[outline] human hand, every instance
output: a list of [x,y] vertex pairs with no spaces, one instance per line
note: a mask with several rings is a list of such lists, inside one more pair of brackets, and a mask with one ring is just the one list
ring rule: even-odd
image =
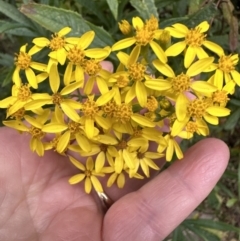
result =
[[161,241],[196,208],[212,189],[226,168],[229,155],[227,147],[222,141],[210,138],[199,142],[185,153],[184,159],[176,162],[167,169],[147,183],[131,179],[127,181],[125,187],[121,190],[113,187],[104,191],[113,199],[114,203],[105,215],[98,197],[94,191],[90,195],[86,194],[82,183],[72,186],[68,184],[68,179],[79,171],[69,163],[68,158],[51,151],[45,153],[44,157],[40,158],[29,150],[29,137],[25,135],[20,135],[15,131],[8,128],[0,128],[0,241],[33,241],[37,240],[48,241],[102,240],[107,241],[136,240]]

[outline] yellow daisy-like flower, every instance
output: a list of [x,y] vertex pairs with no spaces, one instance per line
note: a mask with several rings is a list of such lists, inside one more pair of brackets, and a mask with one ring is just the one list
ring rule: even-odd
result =
[[[81,36],[77,44],[69,48],[67,52],[67,59],[69,60],[64,76],[64,84],[67,85],[70,83],[71,78],[73,71],[74,65],[75,67],[75,80],[84,83],[84,69],[88,74],[88,69],[85,70],[84,67],[86,68],[86,57],[93,59],[102,60],[106,58],[110,53],[111,51],[110,47],[100,48],[87,49],[88,47],[92,42],[94,38],[95,34],[93,31],[89,31],[87,32]],[[90,68],[89,65],[88,68]]]
[[205,81],[199,81],[201,80],[194,81],[193,77],[199,74],[208,67],[213,62],[214,58],[213,57],[209,57],[197,61],[190,66],[186,72],[186,74],[182,73],[177,76],[169,65],[163,64],[158,60],[153,61],[153,64],[157,70],[161,73],[167,76],[168,78],[167,80],[163,79],[150,79],[146,80],[145,85],[149,88],[154,90],[163,91],[163,94],[166,89],[165,95],[170,94],[171,97],[175,96],[176,100],[176,105],[178,105],[178,99],[180,99],[183,94],[190,91],[194,93],[202,94],[206,96],[210,96],[213,92],[217,90],[217,87]]
[[134,17],[132,20],[132,24],[135,30],[135,36],[127,38],[124,39],[119,41],[112,46],[112,51],[115,51],[127,48],[135,44],[140,47],[145,46],[149,44],[151,48],[161,62],[165,63],[167,62],[167,58],[164,52],[160,46],[160,45],[155,42],[154,39],[158,39],[160,35],[162,32],[162,30],[158,29],[158,20],[153,15],[150,20],[146,21],[145,25],[144,22],[138,17]]
[[205,47],[220,56],[223,54],[223,49],[218,45],[217,44],[210,41],[206,40],[206,36],[205,32],[209,29],[209,25],[207,21],[204,21],[198,25],[194,28],[190,29],[186,26],[182,24],[178,23],[175,24],[170,27],[165,28],[165,30],[169,31],[171,36],[177,38],[184,38],[184,40],[176,43],[170,46],[164,53],[168,56],[176,56],[178,55],[186,49],[184,60],[184,65],[187,69],[189,67],[196,57],[197,55],[198,59],[200,59],[208,57],[208,55],[203,48],[204,47]]
[[124,35],[127,35],[131,33],[132,31],[132,27],[128,21],[126,20],[122,20],[122,21],[118,23],[119,28]]
[[[218,61],[218,63],[213,63],[209,66],[209,70],[206,70],[206,72],[214,70],[216,70],[214,75],[212,75],[208,81],[218,87],[219,90],[222,89],[225,79],[225,83],[228,83],[233,81],[234,85],[236,84],[240,87],[240,75],[238,71],[236,70],[236,66],[239,62],[239,58],[238,54],[231,55],[227,55],[229,56],[222,54],[224,55],[221,55]],[[231,86],[232,90],[230,93],[232,94],[234,91],[235,86]]]
[[52,64],[49,75],[49,80],[51,89],[53,93],[53,95],[46,94],[42,96],[35,100],[31,101],[24,106],[26,110],[33,110],[44,106],[50,104],[59,105],[65,114],[72,120],[76,122],[79,122],[80,118],[76,111],[75,110],[81,107],[81,104],[78,102],[69,98],[65,98],[64,96],[66,96],[74,91],[79,88],[82,84],[81,82],[76,82],[72,83],[67,86],[65,86],[59,93],[60,83],[60,78],[56,64]]
[[40,49],[47,47],[51,49],[51,53],[50,51],[49,56],[53,61],[50,61],[49,68],[50,68],[52,63],[57,62],[61,64],[62,65],[65,63],[67,55],[67,50],[74,45],[78,44],[79,38],[74,37],[70,37],[66,38],[65,36],[71,31],[71,28],[67,27],[65,27],[58,32],[52,35],[52,36],[51,40],[48,39],[44,37],[35,38],[32,42]]
[[33,152],[36,151],[36,152],[39,156],[43,156],[44,154],[44,145],[41,140],[46,134],[47,133],[59,133],[65,130],[67,128],[66,127],[60,124],[56,124],[52,123],[45,124],[49,119],[50,111],[51,110],[47,109],[40,115],[39,114],[36,118],[30,117],[32,116],[25,115],[25,119],[29,124],[30,122],[30,126],[27,125],[22,123],[21,121],[15,120],[4,121],[3,123],[4,125],[12,128],[22,132],[26,132],[28,133],[32,136],[30,142],[30,148]]
[[174,153],[176,153],[176,155],[178,159],[182,159],[183,158],[183,154],[181,149],[178,143],[175,139],[175,136],[171,135],[172,134],[168,134],[164,136],[164,139],[159,141],[158,149],[157,150],[160,154],[163,153],[164,150],[166,150],[166,161],[171,161]]
[[44,93],[32,93],[29,84],[23,84],[19,87],[15,85],[12,86],[12,94],[10,97],[6,97],[6,98],[0,101],[0,108],[8,108],[7,113],[7,117],[11,116],[18,111],[24,107],[25,105],[33,100],[41,99],[42,98],[46,98],[48,95]]
[[[31,48],[27,53],[26,49],[27,45],[28,44],[21,46],[19,54],[16,55],[15,59],[15,63],[16,67],[13,74],[13,81],[16,85],[16,86],[20,87],[22,83],[19,73],[22,70],[24,70],[28,81],[31,86],[32,87],[36,89],[38,88],[38,79],[33,70],[31,69],[36,69],[36,70],[44,72],[47,71],[47,65],[40,63],[32,61],[32,56],[35,52],[35,47]],[[46,78],[48,77],[47,73],[45,73],[44,78]]]
[[133,152],[131,152],[132,157],[135,164],[135,168],[133,169],[129,169],[129,173],[130,177],[133,177],[138,171],[140,166],[145,175],[147,176],[145,177],[150,177],[150,172],[149,168],[151,168],[155,170],[160,170],[160,169],[157,165],[152,159],[158,159],[164,156],[164,154],[162,154],[154,152],[149,152],[148,149],[149,146],[147,145],[143,145],[137,150]]
[[186,125],[191,117],[194,120],[200,119],[201,120],[202,118],[207,122],[213,125],[217,125],[218,123],[218,117],[222,117],[227,116],[230,114],[230,110],[224,107],[218,106],[219,105],[214,105],[212,99],[210,98],[203,97],[195,98],[194,100],[190,100],[186,97],[182,95],[180,101],[179,99],[179,104],[176,108],[176,113],[177,119],[181,122],[183,126],[187,126]]
[[77,160],[71,156],[69,156],[69,158],[73,165],[77,167],[78,169],[82,171],[80,174],[77,174],[73,176],[69,179],[69,183],[72,184],[76,184],[84,180],[85,192],[89,194],[91,191],[93,186],[96,191],[99,192],[103,192],[103,189],[101,184],[97,177],[98,176],[102,177],[105,175],[102,171],[102,173],[96,173],[94,163],[92,157],[90,157],[87,159],[86,166],[85,166]]

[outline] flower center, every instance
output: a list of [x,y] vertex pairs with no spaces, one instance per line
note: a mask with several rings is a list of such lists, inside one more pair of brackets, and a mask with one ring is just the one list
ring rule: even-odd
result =
[[173,90],[176,92],[180,93],[188,90],[190,86],[190,80],[189,76],[186,75],[182,73],[182,74],[179,75],[175,77],[171,80]]
[[212,99],[214,103],[218,103],[221,107],[225,107],[227,103],[229,100],[228,96],[226,91],[222,91],[218,90],[219,91],[214,92],[212,96]]
[[56,93],[52,95],[52,98],[53,104],[60,105],[60,104],[63,100],[63,99],[60,93]]
[[138,128],[135,128],[133,131],[133,132],[132,136],[135,137],[141,137],[142,135],[142,129]]
[[131,117],[133,113],[132,108],[130,105],[123,103],[123,104],[116,106],[116,109],[114,113],[114,116],[117,120],[118,121],[124,124],[129,121],[130,121]]
[[120,149],[126,149],[127,147],[127,142],[124,140],[123,140],[117,144],[117,147]]
[[146,70],[146,68],[143,64],[139,63],[135,63],[131,65],[130,65],[128,69],[129,75],[131,79],[131,80],[136,81],[142,81],[144,79],[144,75]]
[[25,84],[26,85],[22,85],[18,90],[18,92],[17,96],[18,100],[23,101],[23,102],[29,100],[31,98],[32,92],[31,93],[29,85]]
[[136,37],[135,35],[136,40],[136,44],[143,46],[145,46],[150,42],[153,40],[154,36],[154,32],[149,30],[150,29],[144,28],[136,30]]
[[98,106],[96,105],[95,101],[89,99],[87,100],[83,103],[83,107],[82,110],[84,114],[84,116],[86,116],[88,118],[94,119],[95,116],[99,110]]
[[85,173],[86,177],[91,177],[92,173],[90,170],[85,170]]
[[45,133],[43,132],[42,131],[42,130],[33,126],[32,125],[29,129],[29,132],[32,136],[33,137],[40,139],[44,137]]
[[145,28],[146,28],[150,31],[154,31],[158,29],[158,19],[152,15],[150,19],[146,21]]
[[65,38],[60,36],[56,33],[53,36],[52,34],[52,38],[50,42],[49,47],[51,50],[55,51],[64,47],[65,45]]
[[200,47],[203,43],[205,39],[206,35],[204,35],[204,34],[200,32],[200,28],[196,28],[194,29],[190,29],[185,38],[185,41],[187,45],[194,47]]
[[227,56],[222,56],[219,58],[219,62],[218,65],[219,69],[223,71],[228,73],[235,69],[234,63],[231,58],[231,55]]
[[117,83],[116,83],[119,88],[123,88],[127,86],[129,82],[129,80],[127,76],[125,75],[120,75],[117,79]]
[[195,133],[198,129],[198,127],[196,123],[192,121],[189,121],[186,126],[186,131],[191,133]]
[[69,60],[71,62],[76,65],[79,65],[83,62],[85,55],[84,51],[81,49],[77,48],[77,46],[75,46],[69,50],[67,56],[67,57]]
[[53,138],[50,142],[51,145],[54,150],[56,150],[60,137],[61,136],[56,136],[58,137]]
[[209,104],[208,105],[207,101],[200,99],[196,99],[194,100],[188,104],[187,109],[187,110],[191,117],[196,118],[202,118],[205,113],[205,111]]
[[24,52],[20,52],[17,56],[16,54],[15,61],[15,65],[19,67],[19,68],[24,70],[29,68],[31,61],[31,56],[28,54]]
[[20,120],[23,119],[23,118],[25,114],[25,110],[23,106],[22,108],[21,108],[11,115],[12,120],[14,117],[16,120]]
[[145,107],[150,111],[154,112],[158,107],[158,102],[154,96],[150,96],[148,99]]
[[107,103],[105,103],[107,104],[103,106],[102,109],[107,116],[112,118],[113,117],[116,110],[116,103],[113,101]]
[[99,62],[99,61],[92,59],[88,60],[87,59],[84,63],[84,68],[86,73],[91,76],[95,76],[102,68]]
[[73,121],[69,121],[68,125],[68,129],[69,129],[71,133],[75,134],[79,132],[80,130],[80,126],[82,126],[78,123]]

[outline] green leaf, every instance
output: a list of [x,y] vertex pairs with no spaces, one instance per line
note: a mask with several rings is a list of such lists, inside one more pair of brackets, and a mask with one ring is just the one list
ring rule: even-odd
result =
[[130,0],[131,5],[139,12],[140,16],[144,18],[145,20],[148,19],[153,15],[158,18],[158,16],[157,9],[155,5],[155,1],[153,0]]
[[9,67],[14,65],[14,57],[12,55],[5,53],[7,54],[1,53],[0,54],[0,65]]
[[181,225],[177,227],[174,231],[172,237],[172,241],[177,241],[181,240],[182,241],[186,241],[185,236],[183,234],[184,232],[182,227]]
[[113,15],[116,21],[118,18],[118,0],[106,0]]
[[10,83],[12,83],[12,77],[15,67],[15,66],[11,68],[7,73],[2,81],[1,86],[2,87],[4,87]]
[[240,117],[240,108],[236,109],[235,111],[231,112],[231,114],[227,119],[224,125],[224,129],[227,130],[232,130],[236,125],[237,124]]
[[1,12],[8,17],[13,20],[24,25],[24,26],[28,26],[31,27],[32,25],[31,21],[20,12],[19,11],[17,8],[10,4],[4,1],[0,0],[0,12]]
[[104,47],[107,45],[112,45],[113,41],[111,37],[105,30],[86,22],[82,17],[82,16],[75,12],[50,6],[32,3],[30,4],[26,4],[21,7],[21,12],[23,13],[37,23],[52,32],[57,32],[63,28],[67,26],[72,28],[72,30],[68,36],[80,36],[84,33],[91,30],[91,29],[97,32],[96,36],[94,40],[93,46]]
[[238,200],[237,198],[230,198],[232,199],[228,199],[226,203],[226,206],[229,208],[233,207],[234,205]]
[[102,10],[101,12],[97,3],[99,1],[85,0],[75,0],[78,2],[90,12],[97,16],[102,22],[108,26],[109,24],[106,20],[106,18],[103,13]]
[[229,224],[223,222],[210,220],[208,219],[194,219],[196,220],[190,219],[192,220],[185,220],[184,223],[185,224],[195,225],[201,227],[212,229],[214,229],[222,231],[227,231],[240,232],[240,228],[235,227]]
[[240,201],[240,162],[239,160],[238,169],[238,195]]
[[[196,235],[202,238],[203,241],[221,241],[221,239],[215,234],[205,229],[200,228],[194,225],[189,224],[184,222],[184,226],[189,230],[194,233],[193,235],[195,236]],[[188,221],[193,221],[193,219],[192,219]]]

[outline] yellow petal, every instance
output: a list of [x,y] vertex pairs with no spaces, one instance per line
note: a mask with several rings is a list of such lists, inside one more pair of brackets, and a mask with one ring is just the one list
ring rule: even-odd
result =
[[59,36],[61,37],[67,35],[70,31],[71,33],[71,28],[69,27],[65,27],[61,29],[58,33]]
[[184,59],[184,67],[187,68],[191,65],[194,60],[196,56],[196,52],[194,47],[189,46],[186,51]]
[[137,81],[135,87],[137,99],[138,99],[139,103],[142,107],[146,106],[147,100],[147,93],[146,88],[142,82],[141,81]]
[[188,101],[184,94],[180,93],[176,101],[176,107],[175,105],[176,111],[176,115],[177,119],[181,122],[182,121],[186,118],[187,110],[187,105]]
[[83,171],[87,170],[86,169],[84,165],[76,159],[74,157],[70,156],[69,157],[69,158],[72,164],[78,168],[79,169]]
[[80,118],[77,112],[70,106],[65,102],[62,102],[61,105],[60,105],[64,113],[72,120],[76,122],[79,122]]
[[88,195],[91,191],[92,189],[92,183],[89,177],[86,177],[85,182],[85,191]]
[[108,57],[109,53],[109,51],[99,48],[92,48],[94,49],[89,49],[85,51],[84,51],[86,56],[90,58],[100,59],[104,59],[104,58]]
[[92,176],[90,178],[94,188],[97,192],[103,192],[103,190],[102,186],[100,182],[97,178],[98,177]]
[[133,17],[132,19],[132,23],[133,27],[137,30],[138,29],[142,29],[144,27],[144,23],[141,18],[137,17]]
[[86,165],[86,169],[92,171],[94,167],[94,165],[92,157],[89,157],[87,160]]
[[38,84],[37,79],[35,74],[31,68],[27,68],[25,71],[27,79],[30,85],[35,89],[39,88],[38,87]]
[[20,121],[15,120],[11,120],[9,121],[3,121],[3,124],[8,127],[13,128],[17,130],[27,132],[28,130],[28,128]]
[[119,41],[115,43],[112,47],[112,51],[116,51],[119,50],[124,49],[133,45],[136,41],[136,39],[132,37],[130,38],[126,38]]
[[175,77],[175,73],[174,72],[170,66],[166,64],[164,64],[160,61],[159,60],[155,60],[152,62],[154,66],[159,72],[168,77],[172,77],[171,78]]
[[133,64],[137,62],[140,52],[141,48],[139,45],[136,45],[132,51],[128,60],[127,66],[128,64],[128,66]]
[[71,134],[70,131],[66,131],[59,139],[57,144],[57,148],[56,149],[58,153],[63,153],[66,149],[69,144]]
[[86,49],[92,42],[95,36],[95,32],[93,31],[89,31],[85,33],[84,33],[79,40],[78,45],[78,47],[82,49]]
[[109,91],[99,97],[98,98],[96,101],[97,106],[101,106],[106,104],[106,103],[110,102],[110,100],[114,97],[115,93],[115,92],[113,89]]
[[150,79],[146,80],[144,84],[146,84],[144,85],[151,89],[160,91],[169,90],[172,86],[170,82],[166,80],[156,79]]
[[97,172],[101,172],[101,170],[103,167],[105,163],[105,154],[102,150],[97,156],[96,160],[95,161],[95,171]]
[[88,138],[93,138],[94,134],[94,120],[89,118],[87,118],[85,122],[85,131]]
[[51,66],[49,76],[49,80],[51,89],[53,93],[57,93],[60,85],[60,79],[57,67],[57,65],[53,63]]
[[218,125],[219,123],[218,117],[210,115],[206,113],[203,117],[204,117],[205,120],[209,123],[213,125]]
[[194,28],[197,28],[195,29],[199,28],[201,33],[208,31],[208,30],[210,26],[208,22],[206,21],[204,21],[202,22]]
[[63,48],[59,49],[57,51],[57,61],[62,65],[65,63],[67,54],[66,55],[66,50]]
[[211,115],[215,116],[220,117],[228,116],[230,113],[231,112],[230,109],[218,106],[211,106],[207,108],[206,111],[208,113]]
[[76,184],[80,182],[85,178],[85,174],[79,174],[72,176],[68,181],[71,185]]
[[45,99],[41,100],[41,99],[38,100],[39,99],[31,101],[24,105],[25,110],[34,110],[49,104],[52,104],[52,100],[50,99]]
[[116,180],[118,176],[118,174],[117,173],[113,173],[109,178],[107,182],[107,187],[111,187],[113,185]]
[[68,85],[63,88],[60,93],[62,95],[67,95],[74,92],[75,90],[81,87],[82,83],[80,82],[75,82],[73,83]]
[[136,113],[134,113],[131,117],[131,119],[135,121],[137,123],[143,126],[150,127],[154,127],[156,124],[150,120],[146,117]]
[[123,173],[120,173],[117,179],[117,182],[118,188],[123,188],[125,184],[125,177]]
[[67,129],[68,127],[66,125],[54,123],[51,123],[47,124],[42,127],[42,131],[48,133],[59,133]]
[[180,41],[182,42],[179,42],[170,46],[165,52],[166,56],[176,56],[183,52],[183,51],[186,47],[186,43],[184,41]]
[[209,67],[212,63],[213,63],[214,59],[213,57],[209,57],[207,58],[201,59],[192,64],[188,69],[186,73],[189,77],[195,76],[199,74]]
[[117,56],[119,60],[121,63],[122,64],[125,66],[128,66],[128,61],[130,57],[129,55],[125,53],[120,51],[120,52],[117,53]]
[[110,129],[110,128],[112,124],[110,120],[110,119],[100,116],[96,115],[95,118],[96,122],[104,129],[106,130]]
[[156,55],[159,60],[163,63],[166,63],[167,62],[167,58],[166,53],[162,50],[161,46],[156,43],[157,42],[152,41],[149,43],[153,51]]
[[86,152],[90,152],[91,150],[91,146],[88,139],[84,136],[81,134],[79,133],[75,135],[76,140],[81,149]]
[[69,62],[66,68],[64,75],[64,84],[65,86],[70,84],[72,74],[73,70],[73,64],[70,62]]
[[38,37],[40,38],[34,38],[32,42],[36,45],[43,48],[44,47],[48,46],[50,42],[47,38],[43,37]]
[[203,43],[204,46],[210,50],[215,53],[219,56],[221,56],[225,53],[224,52],[221,46],[217,45],[217,44],[210,41],[205,40]]

